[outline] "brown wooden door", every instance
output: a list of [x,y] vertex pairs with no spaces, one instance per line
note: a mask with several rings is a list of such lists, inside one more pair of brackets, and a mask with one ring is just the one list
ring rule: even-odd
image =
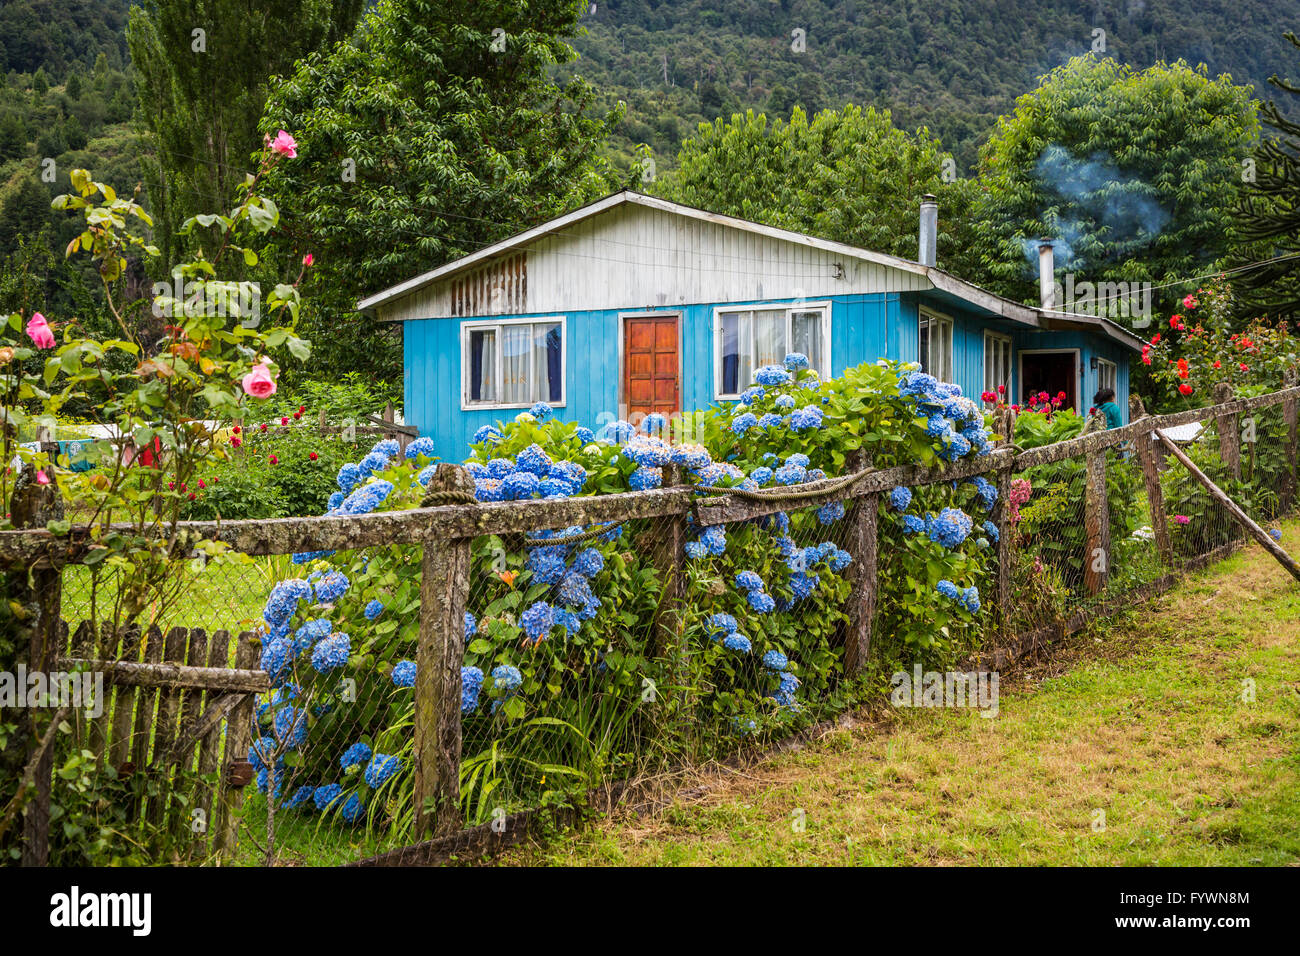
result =
[[624,323],[624,371],[623,394],[629,417],[657,412],[667,416],[680,410],[679,316],[667,316],[625,318]]

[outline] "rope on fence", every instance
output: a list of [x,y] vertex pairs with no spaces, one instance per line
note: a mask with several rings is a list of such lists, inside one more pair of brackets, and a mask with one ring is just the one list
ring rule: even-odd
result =
[[603,535],[621,526],[622,522],[610,522],[603,525],[597,525],[583,532],[555,537],[525,537],[525,543],[530,546],[557,546],[583,542]]
[[696,503],[702,506],[710,506],[723,503],[722,496],[732,495],[756,501],[791,500],[799,500],[825,496],[847,488],[878,469],[867,468],[837,480],[831,484],[817,489],[787,492],[777,488],[754,491],[737,487],[725,487],[706,485],[696,486],[695,490],[720,496],[701,500]]
[[457,490],[446,490],[432,489],[425,492],[421,502],[421,507],[430,507],[442,504],[477,504],[476,496],[468,492]]

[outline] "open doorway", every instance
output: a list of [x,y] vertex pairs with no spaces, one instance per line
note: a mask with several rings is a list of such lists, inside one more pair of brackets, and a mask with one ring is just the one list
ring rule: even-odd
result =
[[1029,397],[1044,392],[1055,399],[1062,391],[1066,394],[1066,399],[1062,406],[1079,412],[1078,393],[1079,376],[1078,372],[1079,358],[1078,350],[1032,350],[1020,352],[1020,404],[1026,404]]

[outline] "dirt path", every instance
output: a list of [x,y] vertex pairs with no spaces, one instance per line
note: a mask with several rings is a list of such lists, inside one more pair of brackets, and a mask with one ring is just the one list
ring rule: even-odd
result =
[[[744,771],[706,773],[669,806],[652,814],[616,816],[578,834],[515,854],[502,862],[569,865],[1076,864],[1280,865],[1300,862],[1300,586],[1256,546],[1185,581],[1156,604],[1078,636],[1049,663],[1003,681],[999,716],[989,720],[972,711],[898,710],[884,724],[831,732],[798,753],[773,758]],[[1283,546],[1300,553],[1300,522],[1285,524]]]

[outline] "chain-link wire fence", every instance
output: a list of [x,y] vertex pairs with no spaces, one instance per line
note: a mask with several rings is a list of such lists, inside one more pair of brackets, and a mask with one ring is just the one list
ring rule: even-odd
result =
[[[774,491],[792,497],[711,509],[697,487],[607,522],[565,503],[531,502],[526,518],[458,539],[402,537],[353,549],[289,556],[229,552],[181,561],[133,630],[88,643],[83,621],[111,619],[118,588],[113,569],[67,566],[62,607],[71,656],[134,663],[227,669],[226,684],[127,684],[110,693],[102,719],[86,721],[85,739],[124,780],[122,795],[147,822],[158,860],[334,865],[405,847],[429,835],[420,817],[495,828],[520,809],[570,804],[588,787],[662,772],[684,758],[707,760],[784,734],[842,709],[902,660],[933,660],[1090,613],[1245,540],[1240,526],[1205,487],[1140,429],[1121,441],[1017,468],[1027,457],[1006,449],[957,479],[914,471],[901,499],[888,481],[845,486],[812,501],[800,500],[805,484]],[[1296,483],[1286,410],[1276,403],[1235,417],[1207,414],[1172,437],[1198,467],[1262,524],[1279,514]],[[454,778],[438,782],[455,806],[430,803],[432,770],[418,730],[418,661],[429,658],[430,604],[464,607],[456,651]],[[945,508],[963,511],[973,595],[947,581],[958,609],[942,620],[919,618],[906,596],[934,585],[909,557],[935,535]],[[464,546],[463,576],[441,593],[428,569]],[[985,480],[1010,491],[997,507],[985,495]],[[446,722],[422,735],[451,749]],[[1004,559],[1010,601],[998,599]],[[854,648],[870,647],[870,659],[853,661]]]

